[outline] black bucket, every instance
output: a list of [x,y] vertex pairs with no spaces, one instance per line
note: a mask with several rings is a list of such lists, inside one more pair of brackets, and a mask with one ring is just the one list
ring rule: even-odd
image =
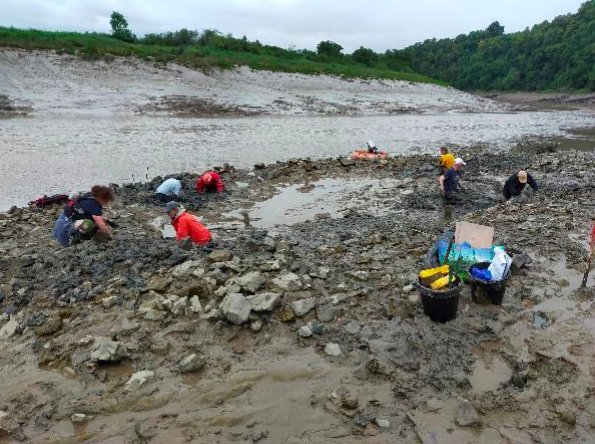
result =
[[454,319],[457,317],[458,307],[461,292],[463,288],[462,280],[455,276],[453,282],[454,286],[446,290],[434,290],[430,288],[423,287],[418,281],[415,285],[420,294],[424,312],[431,319],[436,322],[445,323]]
[[494,282],[487,281],[474,277],[471,273],[471,268],[488,269],[490,265],[490,262],[482,262],[472,265],[469,269],[469,282],[471,286],[472,301],[478,302],[478,296],[482,296],[493,304],[496,305],[501,305],[507,288],[507,281],[510,276],[510,269],[507,270],[505,275],[502,280]]

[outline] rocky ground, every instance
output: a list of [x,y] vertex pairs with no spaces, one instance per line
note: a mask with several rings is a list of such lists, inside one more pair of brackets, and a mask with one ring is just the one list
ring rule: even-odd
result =
[[[444,206],[437,192],[434,159],[427,156],[399,156],[385,164],[352,162],[345,159],[297,160],[238,171],[228,166],[220,168],[229,190],[224,195],[200,198],[192,193],[193,175],[183,174],[187,205],[221,237],[216,249],[180,249],[172,239],[162,238],[161,209],[150,197],[158,181],[117,187],[118,202],[107,211],[117,225],[112,241],[102,244],[90,242],[59,250],[49,235],[60,208],[14,209],[0,217],[0,378],[0,442],[123,443],[226,443],[230,442],[309,443],[531,443],[594,442],[595,418],[593,394],[595,315],[593,281],[586,290],[579,289],[595,198],[594,153],[558,152],[554,145],[529,144],[497,156],[473,147],[460,152],[469,162],[463,183],[465,202],[458,207]],[[502,307],[472,302],[468,286],[463,292],[457,320],[438,325],[427,318],[411,284],[437,237],[460,219],[495,226],[496,241],[510,252],[526,252],[533,261],[514,271]],[[525,167],[541,184],[539,193],[528,192],[520,202],[500,204],[499,190],[507,175]],[[288,225],[265,224],[266,217],[290,201],[307,219]],[[289,209],[275,220],[289,222]]]

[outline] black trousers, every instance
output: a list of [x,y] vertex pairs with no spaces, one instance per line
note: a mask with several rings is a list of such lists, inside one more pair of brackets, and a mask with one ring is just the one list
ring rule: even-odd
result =
[[167,203],[175,199],[168,195],[161,193],[155,193],[155,195],[154,195],[156,199],[163,203]]

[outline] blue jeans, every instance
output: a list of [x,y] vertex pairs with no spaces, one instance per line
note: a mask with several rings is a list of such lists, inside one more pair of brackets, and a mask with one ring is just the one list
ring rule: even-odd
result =
[[64,247],[68,247],[72,236],[73,230],[71,221],[66,216],[63,212],[56,222],[54,227],[53,236],[60,245]]

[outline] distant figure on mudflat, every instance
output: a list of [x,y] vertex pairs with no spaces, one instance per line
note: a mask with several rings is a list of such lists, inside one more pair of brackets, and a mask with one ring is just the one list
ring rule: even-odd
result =
[[181,197],[182,185],[181,181],[175,178],[169,178],[162,183],[156,190],[155,194],[155,198],[156,198],[163,203],[166,203]]
[[463,168],[466,164],[462,158],[456,158],[453,167],[447,170],[440,176],[439,181],[442,195],[446,201],[452,203],[461,201],[459,194],[459,179]]
[[380,151],[373,140],[369,140],[367,143],[367,148],[368,154],[380,154]]
[[439,165],[440,175],[444,174],[444,172],[453,167],[455,162],[455,158],[453,154],[449,153],[448,148],[444,147],[440,147],[440,156],[441,154]]
[[513,198],[520,196],[523,190],[528,183],[534,191],[538,191],[538,186],[536,182],[532,176],[525,171],[519,171],[519,172],[510,176],[504,185],[503,192],[503,197],[505,202]]
[[220,176],[216,173],[212,171],[207,171],[198,179],[196,185],[196,189],[198,193],[212,193],[214,192],[219,193],[224,192],[225,186]]

